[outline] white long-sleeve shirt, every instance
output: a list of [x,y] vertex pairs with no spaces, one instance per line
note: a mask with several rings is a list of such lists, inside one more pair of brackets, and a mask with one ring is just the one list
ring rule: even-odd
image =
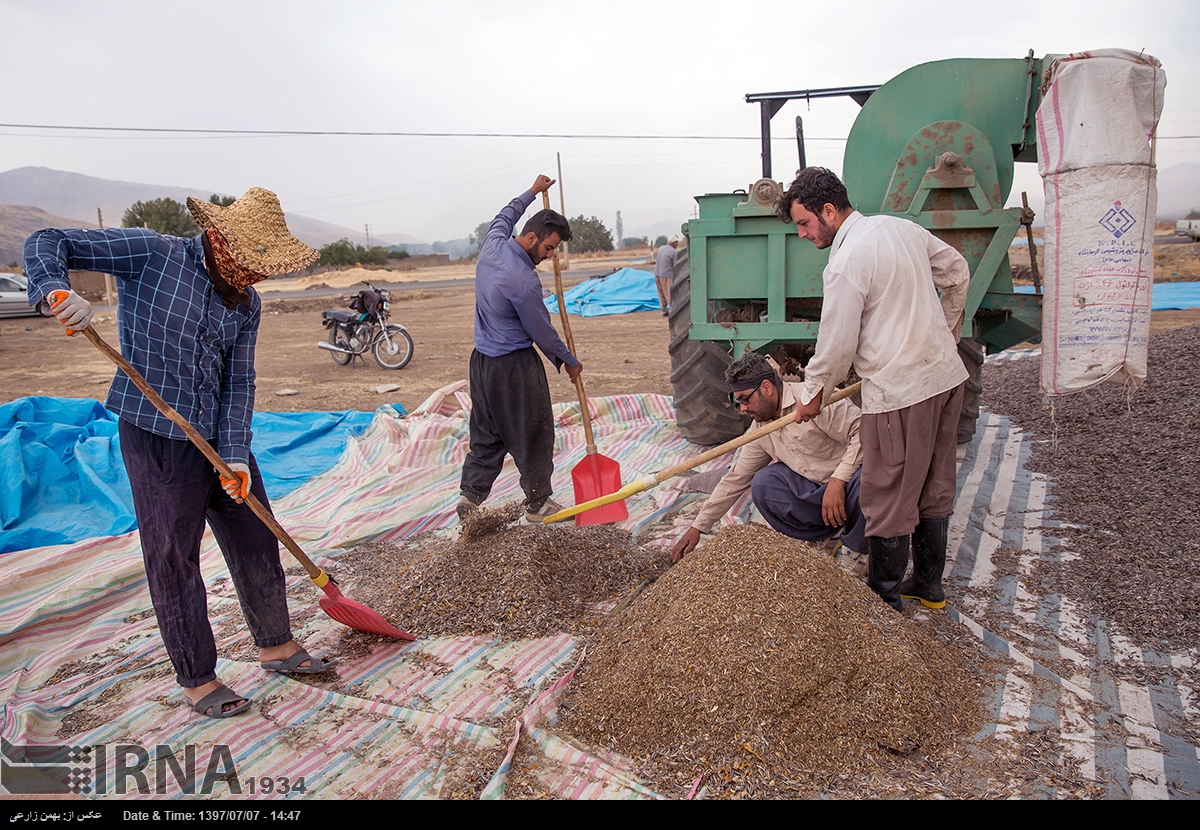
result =
[[956,336],[962,325],[970,276],[967,263],[957,251],[915,223],[900,217],[881,215],[867,217],[855,211],[841,225],[832,243],[829,260],[823,274],[824,298],[815,354],[807,366],[801,400],[807,404],[821,391],[827,400],[836,384],[846,378],[851,364],[862,379],[863,413],[884,413],[907,407],[951,389],[967,379],[968,373],[957,353]]

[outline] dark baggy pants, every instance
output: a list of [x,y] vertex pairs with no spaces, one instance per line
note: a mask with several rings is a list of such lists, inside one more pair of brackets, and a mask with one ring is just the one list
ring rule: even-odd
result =
[[847,518],[843,527],[825,525],[822,515],[822,502],[827,484],[818,485],[793,471],[782,462],[776,462],[759,471],[751,481],[751,490],[753,501],[767,523],[778,532],[790,537],[812,542],[819,542],[830,538],[840,531],[843,546],[859,553],[865,551],[865,518],[860,508],[859,499],[861,469],[857,470],[846,485],[845,505]]
[[956,490],[955,456],[957,429],[965,386],[961,384],[955,388],[908,407],[885,413],[862,413],[859,434],[863,453],[861,499],[869,536],[887,538],[910,535],[921,518],[943,518],[952,515]]
[[[118,422],[122,454],[130,480],[151,598],[161,634],[181,687],[197,687],[215,679],[217,652],[208,614],[206,589],[199,565],[200,543],[207,520],[223,553],[247,623],[256,645],[263,649],[284,644],[292,640],[278,540],[245,504],[239,504],[226,494],[210,461],[192,443],[161,437],[122,420]],[[269,504],[253,454],[248,461],[252,478],[251,491],[269,509]]]
[[463,494],[478,505],[485,500],[501,470],[506,453],[511,455],[520,474],[520,485],[525,493],[527,507],[536,510],[551,496],[551,476],[553,468],[554,423],[548,384],[542,360],[532,346],[500,357],[490,357],[474,350],[470,356],[469,379],[472,408],[470,419],[470,449],[464,463],[461,484]]

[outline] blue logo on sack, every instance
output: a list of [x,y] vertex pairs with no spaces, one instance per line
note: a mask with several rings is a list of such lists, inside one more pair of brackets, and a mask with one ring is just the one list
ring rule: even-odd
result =
[[1120,201],[1115,201],[1113,206],[1098,223],[1112,234],[1115,238],[1119,239],[1128,232],[1136,223],[1135,217],[1122,207]]

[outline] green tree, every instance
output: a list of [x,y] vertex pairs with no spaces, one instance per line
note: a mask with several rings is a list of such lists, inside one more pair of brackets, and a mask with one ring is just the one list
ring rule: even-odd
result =
[[343,267],[368,264],[386,266],[388,258],[388,251],[386,247],[380,246],[373,246],[369,250],[365,247],[351,242],[346,237],[336,242],[325,245],[319,250],[320,256],[317,266]]
[[341,267],[357,264],[358,259],[354,244],[345,237],[336,242],[327,244],[319,249],[320,256],[317,263],[318,266]]
[[654,244],[655,249],[669,243],[669,238],[665,235],[661,235],[656,238]]
[[584,253],[602,251],[612,251],[614,247],[612,235],[603,222],[594,216],[589,218],[580,215],[569,220],[572,237],[569,244],[572,253]]
[[222,206],[222,207],[231,205],[236,199],[236,197],[228,196],[219,196],[215,194],[210,195],[209,202],[215,205]]
[[386,266],[389,257],[387,248],[382,246],[372,246],[369,250],[361,246],[356,246],[356,251],[359,255],[359,263],[382,266]]
[[166,235],[181,237],[197,236],[201,231],[192,218],[186,206],[170,198],[162,198],[145,202],[137,201],[124,212],[121,225],[126,228],[145,227]]
[[1200,219],[1200,210],[1192,209],[1185,218],[1187,220],[1193,220]]
[[468,242],[472,247],[473,255],[477,256],[484,240],[488,229],[492,221],[488,220],[480,223],[475,230],[468,236]]

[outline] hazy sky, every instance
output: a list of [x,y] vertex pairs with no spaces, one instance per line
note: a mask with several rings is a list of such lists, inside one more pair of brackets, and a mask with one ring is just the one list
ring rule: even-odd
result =
[[[1200,4],[1194,0],[1044,0],[1031,4],[959,2],[659,2],[320,2],[253,0],[195,3],[62,0],[0,0],[0,32],[5,46],[0,122],[12,124],[208,129],[743,136],[754,140],[672,140],[307,136],[226,137],[82,132],[0,127],[0,171],[34,165],[120,180],[208,189],[237,196],[254,184],[276,190],[286,210],[376,234],[405,233],[427,241],[465,236],[543,172],[555,177],[555,152],[562,154],[567,214],[596,215],[612,228],[621,209],[627,236],[660,221],[677,225],[692,215],[694,194],[745,188],[760,175],[757,106],[743,102],[749,92],[882,83],[912,65],[950,57],[1012,58],[1111,47],[1143,50],[1161,59],[1168,81],[1158,149],[1159,169],[1181,162],[1200,162],[1200,138],[1200,121]],[[844,140],[858,107],[847,99],[785,105],[774,121],[775,178],[788,179],[795,166],[794,115],[804,116],[809,162],[841,170]],[[1029,168],[1014,187],[1041,191],[1035,169]]]

